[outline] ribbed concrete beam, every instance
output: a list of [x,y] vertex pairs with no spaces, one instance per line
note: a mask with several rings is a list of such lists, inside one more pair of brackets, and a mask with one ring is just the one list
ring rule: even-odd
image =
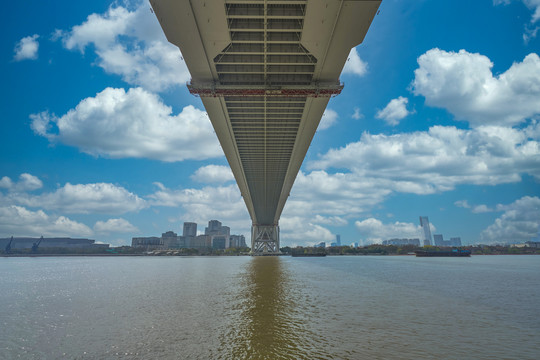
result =
[[151,0],[154,11],[169,41],[179,47],[192,76],[189,92],[201,97],[237,182],[253,223],[252,251],[279,251],[279,218],[301,165],[330,97],[339,94],[342,88],[339,77],[351,48],[361,43],[380,4],[380,0],[292,0]]

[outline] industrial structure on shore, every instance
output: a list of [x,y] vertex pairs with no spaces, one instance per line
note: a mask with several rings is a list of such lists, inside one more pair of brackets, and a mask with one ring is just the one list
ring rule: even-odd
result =
[[27,237],[22,237],[0,238],[0,249],[3,249],[7,253],[11,252],[11,250],[29,249],[34,252],[41,248],[70,249],[108,249],[110,245],[109,244],[97,243],[93,239],[61,237],[52,237],[48,238],[42,236],[41,238]]
[[179,47],[192,77],[188,88],[191,93],[201,98],[229,163],[252,220],[251,248],[253,254],[266,254],[279,253],[279,219],[296,177],[330,97],[339,94],[343,88],[339,77],[351,49],[362,42],[379,7],[379,0],[149,0],[168,40]]

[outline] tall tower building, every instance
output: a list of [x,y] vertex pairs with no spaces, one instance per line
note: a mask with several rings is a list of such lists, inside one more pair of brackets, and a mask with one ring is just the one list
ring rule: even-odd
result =
[[197,234],[197,223],[189,222],[184,222],[183,227],[183,236],[186,237],[195,237]]
[[428,246],[433,244],[431,240],[432,239],[428,217],[426,215],[425,217],[421,216],[420,219],[420,224],[423,230],[424,234],[424,246]]
[[208,227],[205,228],[205,235],[208,235],[219,234],[221,230],[222,224],[222,223],[217,220],[210,220],[208,223]]
[[336,242],[337,246],[341,246],[341,238],[339,234],[337,234],[336,237]]

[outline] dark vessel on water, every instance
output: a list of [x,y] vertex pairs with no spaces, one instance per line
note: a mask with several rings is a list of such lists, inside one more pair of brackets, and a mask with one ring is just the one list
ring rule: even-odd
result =
[[292,252],[291,255],[293,257],[325,257],[326,255],[326,253],[298,253]]
[[415,251],[416,257],[468,257],[472,256],[470,250],[452,249],[454,250],[448,251],[435,251],[419,250]]

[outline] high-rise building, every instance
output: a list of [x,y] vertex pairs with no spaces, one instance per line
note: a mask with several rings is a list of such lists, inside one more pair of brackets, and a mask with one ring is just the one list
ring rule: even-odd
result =
[[336,237],[336,242],[337,246],[341,246],[341,238],[339,234],[337,234]]
[[206,252],[212,245],[212,237],[208,235],[199,235],[190,240],[190,248],[196,249],[202,252]]
[[162,237],[163,249],[173,249],[178,248],[178,238],[177,234],[172,231],[168,231],[164,233],[162,233]]
[[197,223],[189,222],[184,222],[183,227],[183,236],[186,237],[195,237],[197,234]]
[[230,236],[230,227],[226,226],[221,226],[219,230],[220,234],[225,235],[228,237]]
[[460,237],[454,237],[450,238],[450,246],[459,247],[461,247],[462,246],[461,239]]
[[428,246],[432,244],[431,238],[431,234],[429,221],[427,216],[421,216],[420,219],[420,226],[422,227],[424,234],[424,246]]
[[229,239],[229,247],[235,248],[239,248],[246,247],[246,243],[245,238],[243,235],[230,235]]
[[216,220],[210,220],[208,223],[208,227],[205,228],[205,235],[216,235],[221,233],[221,230],[222,224],[220,221]]
[[228,242],[228,237],[224,235],[215,235],[217,236],[212,236],[212,249],[217,250],[223,250],[227,248]]
[[445,244],[442,234],[434,234],[433,237],[434,245],[437,246],[444,246]]

